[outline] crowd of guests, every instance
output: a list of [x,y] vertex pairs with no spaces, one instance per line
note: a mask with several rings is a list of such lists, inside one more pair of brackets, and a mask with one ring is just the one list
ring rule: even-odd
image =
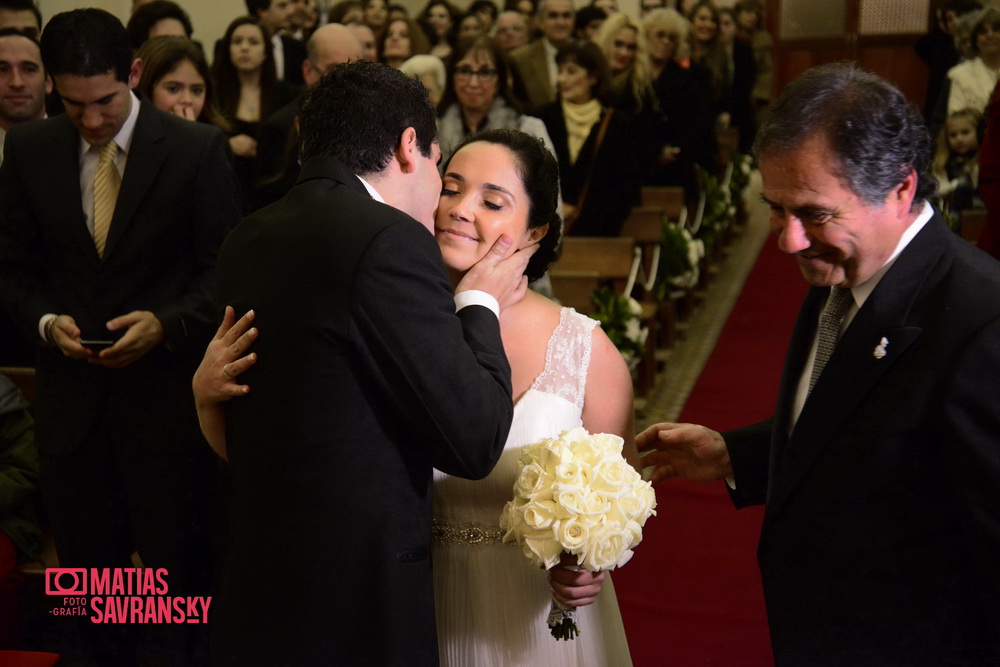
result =
[[[980,190],[980,157],[986,154],[980,150],[988,122],[989,111],[996,114],[999,109],[989,103],[1000,79],[1000,6],[976,0],[945,0],[936,9],[934,30],[920,40],[916,46],[917,55],[928,65],[929,74],[924,109],[925,119],[936,141],[933,169],[939,184],[937,204],[957,221],[963,212],[970,209],[984,209],[985,205]],[[994,250],[990,234],[979,244],[991,252],[1000,253],[1000,248]],[[997,187],[991,181],[995,176],[987,172],[985,188]]]
[[[379,0],[343,0],[318,9],[314,0],[246,0],[247,15],[234,18],[208,58],[203,44],[191,40],[195,29],[183,6],[170,0],[137,1],[127,27],[132,48],[145,63],[138,89],[160,109],[218,127],[225,133],[237,180],[241,213],[245,215],[279,198],[294,182],[297,164],[294,111],[315,61],[309,53],[329,46],[342,55],[327,66],[349,59],[377,60],[420,79],[438,108],[444,158],[465,137],[487,128],[519,128],[543,139],[558,158],[562,169],[562,203],[570,234],[616,235],[642,184],[680,185],[695,193],[698,168],[713,171],[717,129],[736,127],[743,150],[752,142],[757,113],[769,103],[771,83],[770,36],[761,28],[763,5],[756,0],[744,0],[723,11],[707,0],[674,8],[646,1],[638,18],[619,11],[614,0],[598,0],[578,11],[571,0],[508,0],[502,8],[490,0],[476,0],[463,10],[449,0],[431,0],[412,17],[404,7]],[[333,23],[349,29],[333,33],[319,29]],[[5,0],[31,6],[30,0]]]

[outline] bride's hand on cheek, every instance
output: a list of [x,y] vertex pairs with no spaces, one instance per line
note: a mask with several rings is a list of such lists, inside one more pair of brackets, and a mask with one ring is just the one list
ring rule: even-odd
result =
[[538,249],[537,244],[518,250],[512,250],[513,240],[507,235],[501,235],[487,254],[469,269],[456,288],[456,293],[468,290],[479,290],[492,295],[500,305],[501,311],[519,302],[525,296],[527,289],[527,281],[524,272],[531,257]]

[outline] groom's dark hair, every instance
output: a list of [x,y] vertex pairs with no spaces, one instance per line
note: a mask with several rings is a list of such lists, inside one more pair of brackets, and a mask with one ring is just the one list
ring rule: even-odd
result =
[[355,173],[362,176],[382,172],[389,165],[404,130],[412,126],[416,132],[418,148],[425,157],[429,157],[437,134],[434,109],[423,86],[419,81],[383,64],[358,61],[335,66],[306,92],[299,110],[299,121],[302,161],[319,155],[337,158]]

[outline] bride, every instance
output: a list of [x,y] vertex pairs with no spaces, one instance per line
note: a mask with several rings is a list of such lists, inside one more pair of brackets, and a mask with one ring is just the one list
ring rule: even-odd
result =
[[[619,352],[593,320],[529,291],[522,301],[501,311],[500,326],[505,352],[510,363],[515,407],[513,422],[503,455],[493,472],[483,480],[470,481],[435,472],[433,565],[440,660],[443,665],[629,665],[631,660],[610,576],[586,573],[567,560],[549,572],[533,567],[513,543],[502,543],[498,520],[504,505],[510,498],[521,448],[580,424],[591,432],[615,433],[626,439],[625,456],[634,467],[638,461],[633,440],[631,379]],[[540,244],[525,273],[531,281],[540,278],[555,255],[559,238],[558,169],[554,158],[539,140],[515,130],[488,130],[466,139],[446,165],[434,232],[454,283],[489,250],[501,233],[511,236],[520,247]],[[234,313],[230,308],[193,384],[205,436],[221,455],[225,455],[220,400],[249,391],[248,386],[222,382],[245,371],[257,360],[253,353],[244,355],[258,332],[251,328],[252,312],[233,325]],[[552,598],[578,608],[579,638],[559,642],[550,635],[546,622]]]

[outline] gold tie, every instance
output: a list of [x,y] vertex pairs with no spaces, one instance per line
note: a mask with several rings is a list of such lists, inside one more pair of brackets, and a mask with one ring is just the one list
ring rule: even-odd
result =
[[115,207],[120,185],[120,176],[114,161],[119,147],[112,141],[100,149],[100,155],[94,183],[94,194],[93,233],[95,245],[99,256],[103,258],[109,228]]

